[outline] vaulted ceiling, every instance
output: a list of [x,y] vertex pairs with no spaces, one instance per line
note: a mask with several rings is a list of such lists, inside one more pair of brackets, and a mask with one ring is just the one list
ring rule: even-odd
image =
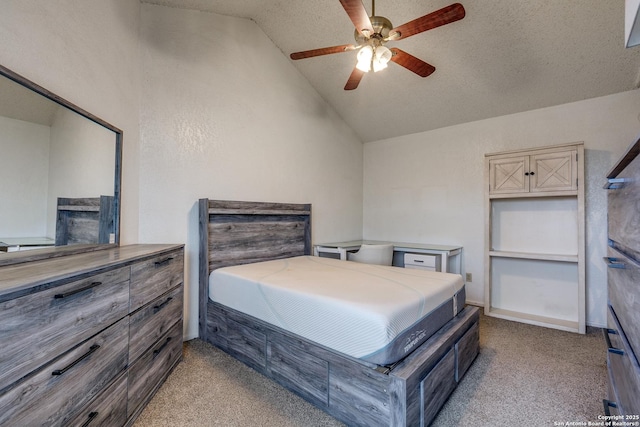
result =
[[[358,134],[364,142],[383,139],[636,89],[640,84],[640,47],[624,48],[625,0],[459,0],[467,11],[464,19],[386,45],[399,48],[435,66],[436,71],[425,79],[395,64],[379,72],[366,74],[356,90],[346,92],[343,88],[356,63],[356,51],[309,58],[291,62],[318,92]],[[148,3],[203,11],[252,19],[287,57],[293,52],[323,47],[354,43],[354,26],[338,0],[142,0]],[[397,26],[451,4],[451,0],[378,0],[375,4],[376,15],[385,17]],[[371,14],[371,0],[363,0],[366,10]]]

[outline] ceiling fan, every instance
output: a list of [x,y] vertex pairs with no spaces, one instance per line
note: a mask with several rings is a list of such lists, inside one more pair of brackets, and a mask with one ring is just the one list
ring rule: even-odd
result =
[[397,41],[411,36],[465,18],[465,9],[460,3],[456,3],[396,27],[385,17],[375,16],[375,0],[372,0],[372,16],[369,17],[361,0],[339,0],[356,28],[354,33],[356,44],[349,44],[292,53],[290,57],[295,60],[336,53],[358,50],[356,66],[352,72],[344,88],[346,90],[356,89],[365,73],[372,69],[375,72],[385,68],[390,60],[422,77],[427,77],[435,71],[435,67],[395,47],[390,49],[384,46],[388,41]]

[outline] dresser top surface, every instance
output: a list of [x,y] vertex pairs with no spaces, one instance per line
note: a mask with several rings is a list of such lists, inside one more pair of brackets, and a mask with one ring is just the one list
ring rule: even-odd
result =
[[102,270],[126,265],[140,260],[176,250],[181,249],[184,245],[170,244],[136,244],[66,256],[31,262],[0,267],[0,302],[26,294],[41,289],[42,286],[55,282],[62,284],[68,279]]

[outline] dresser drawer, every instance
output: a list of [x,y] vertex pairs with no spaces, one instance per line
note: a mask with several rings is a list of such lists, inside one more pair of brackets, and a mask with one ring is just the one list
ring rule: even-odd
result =
[[622,414],[631,415],[635,415],[640,414],[640,401],[637,396],[640,396],[640,368],[637,361],[630,349],[624,332],[617,321],[616,317],[616,313],[610,305],[608,308],[608,328],[605,332],[607,340],[608,349],[607,356],[607,363],[610,377],[609,379],[610,387],[617,398],[617,411]]
[[132,416],[137,410],[139,406],[147,401],[166,377],[174,364],[179,360],[182,354],[182,320],[179,320],[159,341],[145,352],[129,369],[129,383],[128,396],[129,400],[128,411],[128,416]]
[[162,337],[177,320],[183,318],[183,286],[179,286],[171,291],[159,297],[130,316],[129,351],[129,363],[133,364],[145,351]]
[[32,426],[41,425],[66,425],[79,414],[83,407],[119,374],[127,367],[127,351],[128,317],[125,318],[103,331],[27,377],[21,382],[0,396],[0,425]]
[[76,419],[68,425],[72,427],[90,427],[94,426],[119,427],[125,425],[127,418],[127,375],[123,373],[111,386],[95,398],[82,412]]
[[638,217],[640,209],[640,170],[640,156],[638,156],[615,178],[626,180],[616,189],[610,189],[608,192],[608,237],[623,247],[626,252],[630,254],[636,259],[640,260],[640,227],[638,224]]
[[636,355],[640,355],[640,266],[632,260],[609,247],[607,260],[608,266],[607,278],[608,282],[608,292],[610,303],[613,307],[619,323],[629,341],[629,343]]
[[131,268],[130,312],[137,310],[148,302],[153,300],[183,282],[183,252],[181,250],[163,254],[148,260],[133,264]]
[[113,323],[127,315],[129,302],[129,268],[125,267],[96,275],[43,291],[0,303],[0,343],[4,343],[0,348],[0,392],[12,383]]

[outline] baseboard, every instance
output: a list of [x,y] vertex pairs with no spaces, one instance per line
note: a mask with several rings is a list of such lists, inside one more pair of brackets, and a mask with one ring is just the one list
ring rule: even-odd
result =
[[470,300],[466,300],[465,303],[469,305],[478,306],[476,307],[484,308],[484,304],[483,302],[479,302]]

